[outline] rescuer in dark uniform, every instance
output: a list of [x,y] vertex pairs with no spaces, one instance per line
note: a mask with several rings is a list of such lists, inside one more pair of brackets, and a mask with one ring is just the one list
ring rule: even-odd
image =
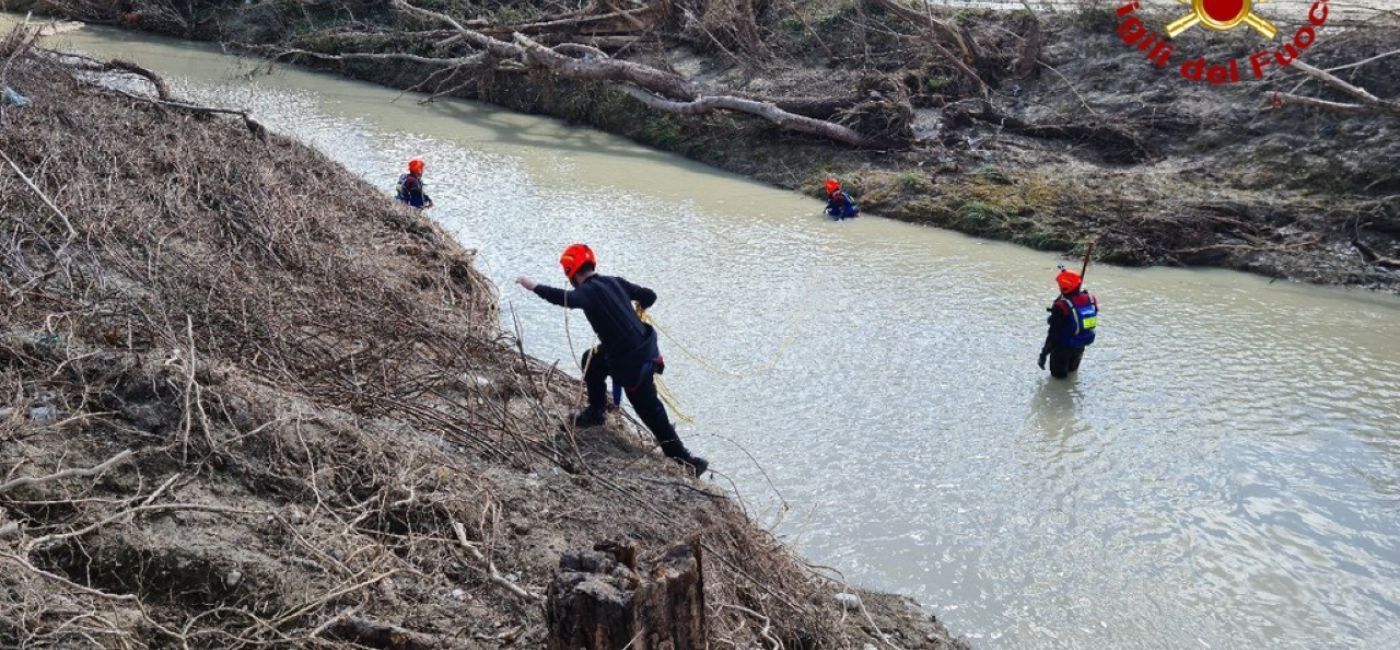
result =
[[1049,331],[1038,361],[1039,368],[1045,369],[1048,357],[1052,376],[1062,380],[1078,370],[1085,348],[1094,342],[1098,311],[1098,304],[1095,297],[1082,289],[1082,275],[1069,270],[1062,270],[1056,280],[1062,294],[1048,310],[1050,314],[1048,318]]
[[828,178],[825,183],[825,189],[828,196],[828,203],[826,209],[826,214],[836,220],[858,217],[860,210],[852,197],[843,190],[839,181],[835,178]]
[[705,459],[691,454],[680,440],[657,393],[654,375],[664,371],[664,361],[660,353],[655,329],[641,320],[637,312],[651,307],[658,299],[654,291],[631,283],[619,277],[605,276],[596,273],[596,255],[587,245],[573,244],[563,252],[559,261],[572,287],[572,291],[541,285],[526,277],[517,278],[519,284],[552,304],[583,310],[601,345],[583,354],[584,380],[587,387],[588,408],[575,415],[575,424],[581,426],[603,425],[607,404],[606,378],[611,376],[615,385],[624,387],[629,401],[644,424],[651,430],[665,455],[691,469],[698,478],[709,466]]
[[396,199],[413,207],[420,209],[433,207],[433,201],[427,195],[424,189],[423,176],[425,165],[423,159],[415,158],[408,162],[408,172],[400,177],[396,186]]

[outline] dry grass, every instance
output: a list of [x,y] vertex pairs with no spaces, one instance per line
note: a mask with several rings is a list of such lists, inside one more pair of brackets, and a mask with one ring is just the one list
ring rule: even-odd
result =
[[[628,431],[568,429],[563,417],[580,395],[576,381],[523,355],[500,327],[493,288],[472,268],[472,258],[431,222],[391,201],[318,154],[284,138],[255,138],[236,120],[172,109],[103,89],[86,73],[8,41],[4,81],[27,92],[35,105],[0,113],[0,178],[0,287],[8,301],[0,322],[0,640],[2,647],[59,648],[432,646],[450,648],[542,646],[543,612],[537,601],[562,550],[626,535],[653,553],[698,533],[707,550],[707,601],[715,646],[810,648],[945,647],[942,629],[896,598],[867,597],[878,632],[865,614],[844,612],[830,597],[840,586],[810,569],[727,500],[683,478]],[[398,642],[363,635],[364,624],[396,627]]]

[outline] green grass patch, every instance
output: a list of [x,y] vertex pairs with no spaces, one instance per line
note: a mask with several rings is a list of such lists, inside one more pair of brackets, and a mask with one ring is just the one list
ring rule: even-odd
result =
[[1008,216],[1001,207],[984,201],[974,200],[964,203],[959,210],[959,217],[958,228],[967,233],[977,235],[988,235],[1002,231]]
[[988,182],[1005,185],[1011,183],[1010,179],[996,167],[989,165],[980,165],[969,172],[969,175]]

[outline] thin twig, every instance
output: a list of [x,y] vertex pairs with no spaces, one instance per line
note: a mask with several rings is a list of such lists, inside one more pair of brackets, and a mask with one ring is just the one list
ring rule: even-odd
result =
[[36,185],[4,151],[0,149],[0,156],[32,191],[38,195],[41,199],[55,214],[61,218],[68,231],[68,238],[64,245],[71,242],[78,237],[78,233],[65,213],[55,205],[51,199]]

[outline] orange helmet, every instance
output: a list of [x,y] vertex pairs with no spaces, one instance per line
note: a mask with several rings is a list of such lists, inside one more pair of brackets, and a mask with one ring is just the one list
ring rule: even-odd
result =
[[412,158],[408,164],[408,169],[411,174],[422,174],[425,166],[424,161],[420,158]]
[[840,189],[842,184],[835,178],[828,178],[825,182],[825,189],[828,194],[831,194]]
[[578,243],[568,246],[561,255],[560,263],[567,278],[572,279],[581,269],[586,264],[592,264],[596,266],[597,260],[593,251],[585,244]]
[[1061,271],[1056,279],[1062,293],[1070,293],[1080,288],[1082,281],[1081,275],[1072,271],[1066,269]]

